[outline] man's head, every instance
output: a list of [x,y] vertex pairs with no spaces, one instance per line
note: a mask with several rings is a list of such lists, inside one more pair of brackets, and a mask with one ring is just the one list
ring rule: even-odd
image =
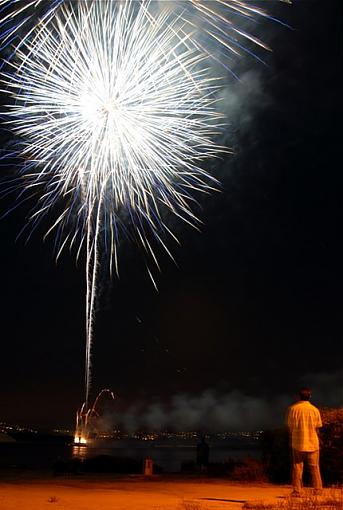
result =
[[309,401],[311,397],[311,391],[308,387],[304,387],[300,389],[298,393],[300,400],[307,401]]

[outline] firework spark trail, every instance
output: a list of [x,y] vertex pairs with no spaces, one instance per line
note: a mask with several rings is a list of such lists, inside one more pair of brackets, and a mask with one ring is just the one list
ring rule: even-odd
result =
[[75,430],[74,443],[79,445],[83,445],[88,443],[89,439],[89,421],[93,418],[99,417],[98,404],[103,395],[107,394],[110,399],[114,401],[116,398],[115,394],[109,389],[106,388],[101,390],[95,399],[92,405],[87,408],[86,402],[82,405],[81,409],[77,411],[76,416],[76,426]]
[[[42,6],[45,0],[0,0],[0,49],[6,48],[19,38],[19,42],[17,44],[20,46],[31,34],[36,28],[38,24],[48,22],[55,12],[62,4],[64,0],[51,0],[47,8],[43,10],[41,18],[38,23],[32,23],[37,14],[36,10]],[[24,37],[19,37],[19,34],[26,28]]]
[[[252,0],[245,1],[237,0],[212,0],[210,3],[206,0],[154,0],[155,6],[150,10],[168,9],[176,16],[181,17],[185,24],[184,28],[185,32],[192,32],[192,42],[206,53],[213,56],[214,46],[230,55],[236,57],[244,53],[252,53],[259,58],[253,47],[260,47],[264,49],[270,49],[262,40],[243,29],[245,22],[252,22],[256,18],[267,19],[281,23],[281,21],[274,18]],[[61,6],[70,4],[70,0],[52,0],[48,2],[44,0],[0,0],[0,42],[4,48],[14,41],[20,47],[29,37],[36,26],[48,22],[60,10]],[[135,0],[142,6],[148,6],[151,0]],[[274,0],[286,3],[291,3],[291,0]],[[222,59],[221,64],[226,65],[226,59]],[[122,0],[112,0],[118,3]],[[253,48],[249,47],[251,41]]]

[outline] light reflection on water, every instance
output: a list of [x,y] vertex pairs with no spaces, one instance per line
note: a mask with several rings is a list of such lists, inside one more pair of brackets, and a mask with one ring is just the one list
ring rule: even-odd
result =
[[72,457],[75,458],[79,458],[80,460],[84,460],[88,458],[89,454],[89,453],[87,450],[87,446],[83,445],[73,445],[72,448]]

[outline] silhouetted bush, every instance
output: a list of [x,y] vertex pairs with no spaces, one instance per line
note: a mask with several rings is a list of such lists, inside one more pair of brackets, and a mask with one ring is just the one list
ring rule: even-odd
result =
[[323,426],[320,432],[321,454],[321,461],[320,459],[323,480],[325,484],[339,484],[343,483],[343,408],[338,409],[322,409],[321,411]]
[[70,459],[72,460],[67,461],[60,459],[59,459],[54,463],[53,468],[53,472],[55,476],[59,476],[63,474],[79,474],[82,470],[82,464],[83,464],[81,460],[77,458]]
[[191,460],[192,461],[182,461],[181,464],[181,468],[180,468],[182,473],[194,473],[197,471],[197,467],[196,462]]
[[230,477],[231,474],[233,470],[238,464],[237,460],[231,459],[229,459],[224,462],[212,463],[209,464],[208,469],[208,475],[212,477]]
[[265,471],[262,461],[255,459],[251,458],[247,458],[234,467],[230,474],[230,479],[240,481],[254,481],[263,482],[268,480]]
[[291,453],[289,445],[289,440],[287,428],[283,428],[264,432],[261,437],[262,455],[262,459],[265,472],[270,481],[274,483],[290,483],[291,461]]
[[82,471],[92,473],[112,473],[135,474],[143,473],[142,472],[143,461],[141,460],[130,458],[120,458],[114,457],[107,455],[98,455],[100,456],[91,457],[83,461],[82,466]]
[[218,477],[223,477],[227,479],[245,481],[266,481],[267,479],[262,461],[250,458],[243,459],[245,460],[229,459],[223,462],[210,462],[205,471],[200,471],[198,465],[193,461],[186,461],[181,463],[181,471],[184,473],[200,473],[209,477],[217,478]]

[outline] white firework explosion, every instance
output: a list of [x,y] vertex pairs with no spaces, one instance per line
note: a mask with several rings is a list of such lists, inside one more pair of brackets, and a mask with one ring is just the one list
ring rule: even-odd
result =
[[149,2],[89,2],[63,7],[53,22],[42,25],[29,43],[27,39],[11,64],[12,72],[3,74],[6,90],[15,99],[8,112],[10,125],[21,141],[21,156],[26,161],[23,172],[25,188],[38,194],[37,207],[31,218],[35,222],[63,202],[63,210],[47,233],[58,230],[61,251],[67,245],[87,246],[87,318],[86,403],[89,395],[90,375],[90,357],[99,252],[108,242],[111,260],[117,269],[117,245],[123,211],[128,215],[136,238],[157,262],[147,235],[147,230],[168,250],[161,233],[173,235],[163,220],[163,209],[168,209],[188,223],[195,224],[196,219],[190,207],[194,191],[208,191],[213,180],[201,167],[201,161],[224,150],[213,141],[221,116],[216,110],[217,81],[209,74],[205,55],[190,43],[191,35],[185,33],[183,20],[163,10],[152,16]]
[[13,101],[7,111],[8,123],[19,139],[19,155],[23,160],[22,181],[24,189],[38,198],[31,220],[32,228],[54,209],[61,211],[47,233],[55,232],[58,246],[57,258],[65,246],[77,246],[77,254],[86,245],[86,278],[87,282],[86,311],[86,399],[83,409],[87,416],[90,385],[90,363],[97,276],[100,254],[108,254],[111,270],[118,271],[118,241],[120,232],[130,226],[131,233],[158,265],[151,240],[158,240],[170,255],[165,239],[168,235],[176,239],[164,220],[166,209],[195,227],[197,220],[191,208],[194,192],[208,192],[216,182],[201,166],[203,161],[224,151],[215,141],[221,119],[215,104],[220,82],[210,76],[208,65],[216,60],[234,75],[234,69],[228,62],[248,53],[259,60],[256,48],[269,49],[267,45],[242,27],[256,18],[273,19],[253,1],[229,0],[100,0],[0,0],[0,41],[4,48],[15,42],[15,49],[8,59],[2,82]]

